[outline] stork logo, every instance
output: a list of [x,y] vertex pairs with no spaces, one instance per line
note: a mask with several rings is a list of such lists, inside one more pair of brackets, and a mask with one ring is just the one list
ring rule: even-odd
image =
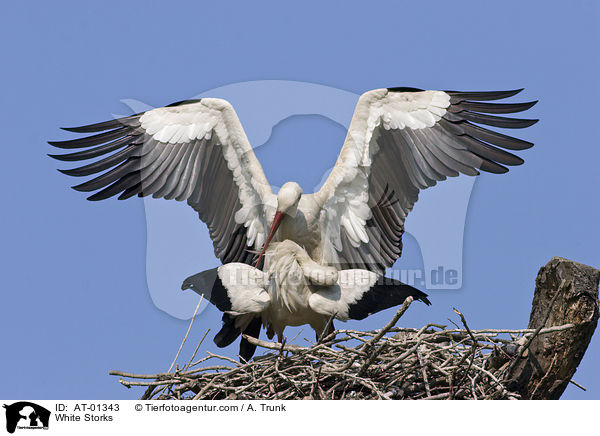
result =
[[[274,129],[278,125],[290,127],[306,124],[305,130],[313,132],[314,140],[308,141],[317,144],[320,136],[339,128],[339,143],[332,144],[332,157],[325,159],[319,174],[313,174],[308,167],[305,180],[298,179],[307,193],[317,191],[326,179],[335,161],[358,100],[359,94],[313,83],[277,80],[264,80],[236,83],[204,92],[195,98],[209,97],[226,99],[232,104],[242,123],[246,135],[265,166],[268,178],[274,165],[260,155],[260,146],[281,140],[284,148],[287,136],[278,137]],[[387,271],[388,276],[424,290],[456,290],[462,288],[463,238],[468,203],[476,177],[458,176],[421,192],[416,207],[406,218],[404,239],[409,233],[414,240],[406,244],[400,264]],[[144,203],[147,227],[146,264],[147,283],[152,300],[158,308],[180,319],[190,319],[198,301],[195,294],[178,292],[182,279],[201,270],[207,270],[220,265],[214,254],[211,241],[205,227],[201,225],[197,214],[190,208],[172,201],[158,201],[146,196]],[[137,100],[125,99],[124,103],[136,114],[154,108]],[[200,311],[209,303],[203,302]],[[272,192],[279,192],[276,185]],[[289,165],[299,164],[293,161]]]
[[22,401],[8,405],[4,405],[6,417],[6,428],[9,433],[14,433],[16,429],[48,429],[51,412],[47,409],[37,404],[30,402]]

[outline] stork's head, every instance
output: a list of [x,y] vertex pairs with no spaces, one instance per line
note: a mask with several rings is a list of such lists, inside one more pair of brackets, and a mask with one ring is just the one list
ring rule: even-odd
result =
[[287,182],[282,186],[277,195],[277,213],[285,214],[293,218],[296,214],[299,201],[302,195],[302,189],[297,183],[293,182]]
[[286,182],[280,189],[277,195],[277,208],[272,225],[255,266],[259,264],[261,259],[277,229],[285,217],[290,217],[294,218],[296,216],[299,202],[302,195],[302,189],[296,182]]

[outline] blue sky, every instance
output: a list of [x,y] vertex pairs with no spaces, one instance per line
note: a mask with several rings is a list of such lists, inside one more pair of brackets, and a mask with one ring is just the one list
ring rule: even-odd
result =
[[[90,202],[69,187],[74,182],[55,170],[59,164],[45,155],[54,152],[46,141],[71,137],[57,127],[97,122],[129,111],[121,99],[133,99],[158,107],[233,83],[273,79],[316,83],[358,94],[378,87],[411,86],[429,89],[491,90],[526,87],[522,99],[541,100],[527,115],[542,121],[517,135],[537,144],[520,154],[527,162],[502,176],[482,175],[475,183],[467,211],[463,252],[463,288],[458,291],[430,291],[433,307],[415,305],[401,321],[409,327],[453,319],[452,306],[466,314],[472,328],[526,327],[537,270],[555,255],[600,267],[597,188],[600,178],[597,168],[600,152],[596,137],[599,65],[597,53],[599,6],[593,1],[572,1],[566,8],[554,3],[507,1],[492,5],[475,1],[435,2],[374,2],[337,6],[307,1],[296,7],[279,4],[206,4],[174,1],[157,7],[145,2],[69,2],[35,3],[26,1],[4,5],[0,20],[2,104],[3,166],[0,176],[3,187],[1,272],[3,289],[0,317],[5,353],[0,365],[0,397],[33,399],[136,398],[141,392],[122,388],[107,370],[157,372],[167,370],[189,323],[170,315],[153,305],[146,279],[146,219],[142,200]],[[295,178],[304,186],[315,186],[335,157],[344,137],[343,127],[323,117],[305,116],[282,121],[258,153],[270,182],[277,185]],[[600,382],[596,369],[600,361],[600,340],[596,334],[574,379],[589,389],[585,393],[570,385],[563,398],[600,399]],[[217,311],[208,307],[197,319],[184,354],[189,355],[208,327],[212,338],[220,323]],[[416,240],[408,235],[399,268],[421,267],[422,259]],[[352,327],[373,328],[381,326],[394,312],[386,311]],[[216,260],[199,254],[198,269]],[[325,150],[328,158],[317,164],[311,156]],[[209,243],[203,224],[198,224],[198,237]],[[214,351],[211,340],[200,351]]]

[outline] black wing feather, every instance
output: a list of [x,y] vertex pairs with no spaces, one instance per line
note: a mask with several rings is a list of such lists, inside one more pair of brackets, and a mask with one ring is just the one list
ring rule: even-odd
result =
[[443,91],[451,96],[451,103],[457,103],[466,100],[486,101],[502,99],[514,96],[524,90],[524,87],[519,89],[502,91],[477,91],[473,92],[467,91],[468,92],[458,91]]
[[135,128],[128,126],[122,126],[113,130],[82,138],[63,141],[48,141],[49,144],[56,147],[66,149],[83,148],[106,143],[113,140],[130,134],[134,132]]
[[421,301],[428,305],[432,305],[425,293],[411,286],[394,279],[386,277],[381,277],[377,283],[362,295],[360,299],[354,303],[349,305],[349,310],[348,315],[350,319],[361,320],[375,313],[402,304],[410,295],[416,300]]

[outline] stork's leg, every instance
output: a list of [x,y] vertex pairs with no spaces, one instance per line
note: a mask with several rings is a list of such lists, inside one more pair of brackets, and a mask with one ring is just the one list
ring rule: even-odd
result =
[[326,336],[334,332],[335,330],[333,319],[331,319],[331,321],[328,325],[327,331],[325,335]]
[[286,339],[284,335],[283,337],[283,333],[277,335],[279,343],[281,344],[281,347],[278,354],[283,355],[284,351],[284,347],[286,342]]
[[[240,344],[240,352],[239,350],[240,360],[242,363],[249,362],[254,354],[256,349],[256,345],[252,344],[242,337]],[[247,335],[258,339],[260,334],[262,323],[260,318],[254,318],[246,328],[243,333]]]
[[318,343],[321,339],[326,337],[335,331],[334,322],[333,323],[333,318],[330,318],[322,329],[315,329],[316,336],[316,340]]

